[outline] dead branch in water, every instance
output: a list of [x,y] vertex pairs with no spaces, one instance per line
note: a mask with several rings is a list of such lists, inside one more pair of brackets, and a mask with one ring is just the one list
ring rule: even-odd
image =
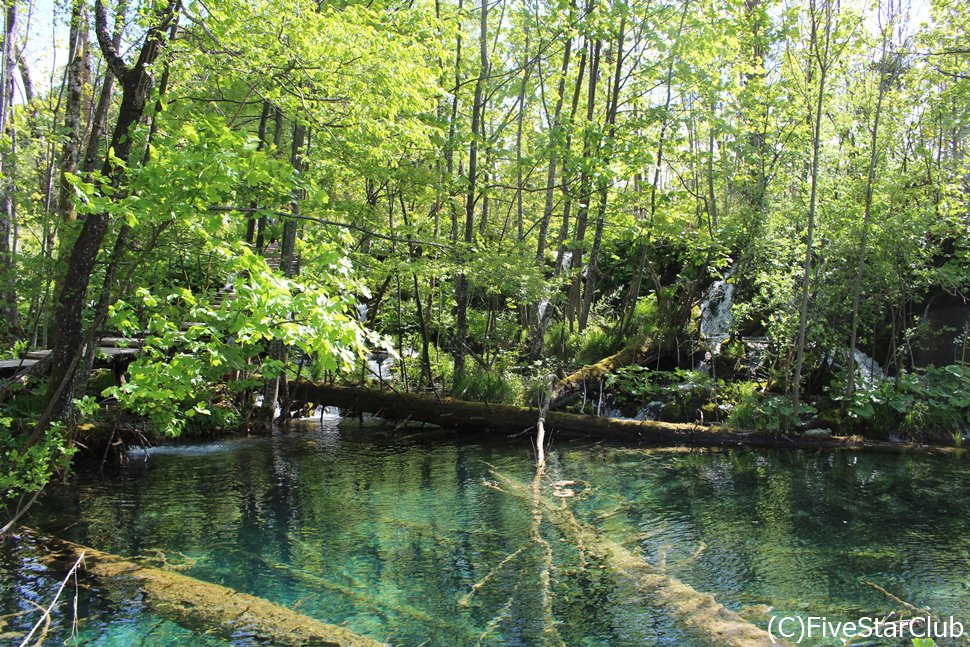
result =
[[701,592],[657,569],[618,543],[603,536],[577,519],[564,500],[558,505],[541,495],[534,497],[532,489],[492,468],[492,475],[499,483],[495,489],[537,505],[556,527],[567,531],[576,543],[597,556],[625,581],[659,604],[690,633],[718,647],[744,647],[777,645],[765,631],[748,622],[736,613],[727,609],[709,594]]
[[[20,644],[20,647],[26,647],[39,627],[44,623],[44,629],[36,644],[41,644],[46,636],[51,622],[51,613],[57,604],[59,598],[68,582],[76,573],[80,565],[84,563],[85,551],[82,550],[74,563],[62,581],[53,599],[50,604],[46,609],[42,609],[43,613],[41,616]],[[75,612],[76,610],[76,598],[75,600]]]

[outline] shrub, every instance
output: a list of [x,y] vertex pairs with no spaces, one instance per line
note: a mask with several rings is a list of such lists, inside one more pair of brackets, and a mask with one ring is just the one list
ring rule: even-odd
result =
[[847,415],[870,432],[886,436],[890,431],[899,430],[911,438],[951,438],[954,432],[962,431],[970,421],[970,368],[962,363],[940,367],[928,367],[921,373],[901,372],[895,380],[885,379],[870,383],[858,379],[849,401],[844,398],[846,379],[844,372],[836,376],[829,388],[833,400],[845,402]]
[[484,370],[479,367],[469,367],[462,378],[456,381],[453,388],[455,396],[462,399],[487,402],[509,404],[518,404],[521,400],[523,389],[523,385],[521,377],[507,370],[500,369]]

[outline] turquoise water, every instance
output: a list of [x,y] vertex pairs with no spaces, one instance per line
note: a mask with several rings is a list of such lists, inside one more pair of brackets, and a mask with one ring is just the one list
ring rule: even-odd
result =
[[[73,487],[53,489],[29,521],[50,533],[117,554],[167,560],[185,574],[260,596],[310,616],[401,645],[540,645],[546,628],[540,577],[547,555],[535,532],[552,550],[550,581],[554,628],[566,645],[701,645],[652,602],[619,585],[604,564],[583,560],[567,534],[544,519],[536,530],[530,503],[490,487],[495,471],[531,483],[533,454],[527,442],[505,438],[479,439],[327,419],[271,437],[237,439],[132,453],[128,463],[103,475],[81,473]],[[908,601],[970,620],[970,470],[965,459],[936,456],[752,451],[654,451],[556,441],[548,455],[547,495],[556,479],[575,481],[568,503],[579,519],[765,628],[770,614],[824,615],[833,620],[888,613],[895,605],[861,582],[872,581]],[[200,645],[253,644],[247,635],[227,640],[193,633],[82,577],[78,594],[78,645]],[[0,550],[0,643],[16,644],[38,617],[32,602],[46,607],[64,574],[47,572],[30,540],[7,540]],[[71,643],[73,583],[66,589],[48,636],[49,644]],[[512,554],[511,558],[467,599],[472,588]]]

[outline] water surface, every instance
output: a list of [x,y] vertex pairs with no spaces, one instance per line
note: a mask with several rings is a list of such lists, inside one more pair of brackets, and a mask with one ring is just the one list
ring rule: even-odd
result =
[[[29,522],[58,536],[129,557],[141,556],[178,565],[185,574],[250,593],[378,639],[404,645],[539,645],[547,628],[540,577],[547,553],[536,540],[531,505],[488,486],[495,470],[527,483],[533,478],[529,443],[503,437],[487,439],[343,422],[329,417],[272,437],[245,438],[132,452],[127,463],[103,476],[81,473],[72,488],[53,489]],[[842,452],[655,451],[556,440],[549,454],[549,483],[561,479],[576,481],[569,504],[579,519],[764,627],[770,611],[844,619],[889,612],[894,605],[862,582],[871,581],[918,605],[970,619],[970,517],[964,513],[970,482],[966,461],[958,458]],[[604,565],[585,561],[567,534],[543,520],[537,532],[552,548],[551,588],[555,629],[567,645],[699,645],[650,600],[618,585]],[[82,579],[78,599],[79,645],[203,645],[252,644],[246,635],[230,641],[195,634]],[[47,572],[30,541],[6,541],[0,549],[0,617],[0,633],[12,641],[36,620],[34,603],[47,606],[63,574]],[[71,637],[70,586],[50,631],[51,645]],[[470,598],[474,585],[492,574]]]

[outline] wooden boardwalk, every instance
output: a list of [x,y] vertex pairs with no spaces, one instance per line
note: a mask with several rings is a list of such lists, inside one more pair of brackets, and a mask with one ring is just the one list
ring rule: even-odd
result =
[[[95,368],[111,368],[117,372],[122,371],[141,351],[142,339],[112,336],[104,336],[99,339],[94,364]],[[0,360],[0,378],[7,378],[35,365],[49,356],[52,351],[49,348],[25,352],[21,358],[15,359]],[[278,241],[271,241],[262,252],[271,271],[278,272],[280,267],[280,247]],[[235,291],[232,278],[228,284],[219,290],[213,301],[213,307],[219,309],[224,302],[235,298]],[[183,332],[191,327],[205,325],[197,322],[183,322],[180,327]]]
[[[140,353],[142,341],[134,338],[104,337],[99,340],[96,352],[94,366],[98,368],[111,368],[117,370],[120,366],[125,366]],[[25,369],[32,367],[49,356],[52,351],[48,349],[27,351],[20,359],[0,360],[0,377],[9,377]]]

